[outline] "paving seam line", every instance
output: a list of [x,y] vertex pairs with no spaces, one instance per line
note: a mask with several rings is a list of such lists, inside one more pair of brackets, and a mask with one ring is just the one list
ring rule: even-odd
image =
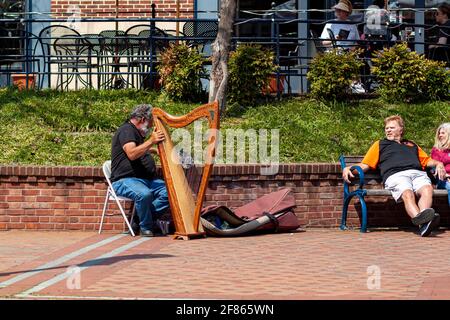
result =
[[15,297],[25,298],[29,298],[31,297],[39,299],[62,299],[60,300],[69,299],[73,299],[104,300],[154,300],[159,301],[172,300],[176,301],[180,300],[185,301],[192,301],[211,300],[215,300],[219,301],[224,300],[230,300],[223,298],[155,298],[133,297],[119,297],[97,296],[68,296],[60,295],[62,296],[46,295],[25,295],[21,294],[19,295],[15,295]]
[[63,256],[57,259],[37,267],[35,269],[26,272],[0,283],[0,289],[6,287],[23,280],[33,276],[46,270],[57,266],[61,264],[74,258],[84,254],[92,250],[100,247],[110,243],[123,237],[128,235],[123,234],[119,234],[100,241],[78,250]]
[[[106,260],[127,250],[139,245],[144,242],[152,238],[148,238],[144,237],[139,239],[115,249],[109,252],[98,257],[83,263],[79,265],[79,272],[83,271],[92,266],[102,264]],[[68,272],[64,272],[29,289],[14,296],[17,297],[36,297],[31,294],[38,292],[55,284],[71,276]]]

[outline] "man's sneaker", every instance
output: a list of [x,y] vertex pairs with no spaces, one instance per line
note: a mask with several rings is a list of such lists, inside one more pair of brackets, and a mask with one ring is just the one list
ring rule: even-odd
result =
[[142,230],[141,228],[140,233],[140,235],[143,237],[154,237],[154,233],[150,230]]
[[416,217],[412,218],[412,223],[417,226],[423,225],[431,221],[434,217],[435,212],[433,208],[427,208],[420,212]]
[[440,219],[440,215],[437,213],[435,213],[433,219],[427,223],[419,226],[420,235],[423,237],[426,237],[430,235],[432,231],[438,228],[439,227]]
[[351,84],[351,87],[352,93],[358,93],[356,94],[366,93],[366,91],[364,87],[361,82],[355,82]]

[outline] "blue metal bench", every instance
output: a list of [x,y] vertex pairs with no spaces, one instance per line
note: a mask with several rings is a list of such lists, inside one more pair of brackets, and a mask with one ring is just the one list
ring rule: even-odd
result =
[[[367,232],[367,208],[365,198],[365,196],[391,196],[391,192],[387,190],[378,188],[382,185],[382,179],[379,170],[369,170],[368,172],[364,173],[361,167],[355,165],[362,161],[363,156],[347,156],[341,155],[339,159],[341,166],[341,170],[347,166],[351,165],[351,170],[357,170],[358,174],[350,185],[343,180],[344,192],[344,198],[340,230],[348,230],[346,225],[348,208],[353,197],[357,197],[359,199],[361,206],[361,227],[360,231],[364,233]],[[433,196],[447,196],[447,191],[435,189],[433,192]],[[375,186],[379,189],[367,189],[367,185]],[[358,187],[350,189],[351,185]]]

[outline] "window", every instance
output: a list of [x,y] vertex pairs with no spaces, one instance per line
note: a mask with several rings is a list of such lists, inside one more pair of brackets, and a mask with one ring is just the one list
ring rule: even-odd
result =
[[19,38],[24,27],[20,20],[23,16],[25,11],[25,0],[0,0],[0,64],[10,63],[17,56],[23,54],[23,40]]

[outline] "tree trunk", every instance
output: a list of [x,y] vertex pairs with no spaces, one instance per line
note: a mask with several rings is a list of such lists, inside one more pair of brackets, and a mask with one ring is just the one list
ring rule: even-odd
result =
[[222,0],[221,2],[219,27],[217,36],[212,45],[212,66],[210,78],[209,102],[218,101],[219,103],[221,115],[225,111],[226,103],[226,93],[228,78],[228,63],[231,40],[231,36],[233,31],[233,27],[236,5],[236,0]]

